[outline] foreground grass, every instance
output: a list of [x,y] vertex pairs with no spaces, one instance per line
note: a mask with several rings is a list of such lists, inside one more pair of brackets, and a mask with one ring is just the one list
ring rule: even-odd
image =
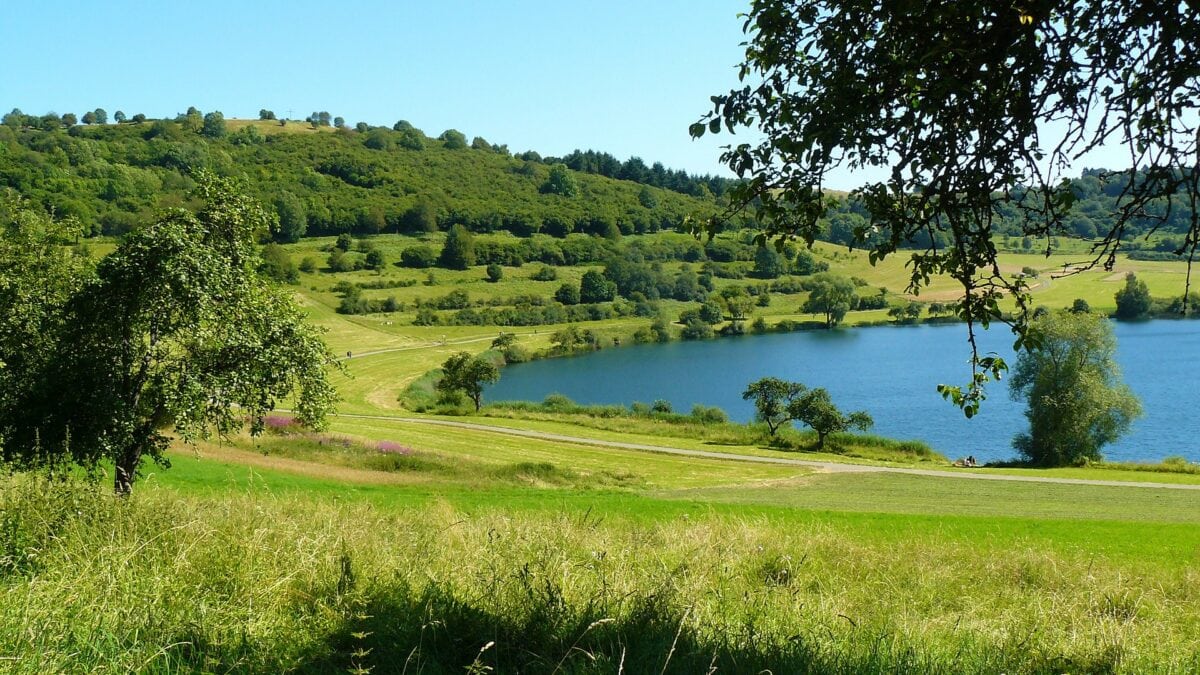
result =
[[[47,484],[25,478],[5,479],[0,649],[14,672],[87,671],[332,672],[359,669],[380,672],[667,672],[879,672],[1190,671],[1200,666],[1196,528],[1165,524],[1039,521],[924,518],[727,507],[700,511],[667,501],[593,493],[609,510],[592,509],[586,496],[544,492],[536,509],[493,495],[486,506],[461,494],[385,506],[308,489],[301,494],[267,489],[269,474],[207,494],[150,480],[127,502],[72,484]],[[1118,542],[1153,541],[1119,557],[1087,544],[1100,534]],[[1061,538],[1058,546],[1043,546],[1048,531]]]

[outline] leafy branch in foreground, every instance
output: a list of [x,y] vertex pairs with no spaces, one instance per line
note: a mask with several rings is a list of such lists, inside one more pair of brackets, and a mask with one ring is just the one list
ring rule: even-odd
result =
[[[860,187],[850,194],[866,211],[868,221],[855,229],[852,245],[866,248],[873,263],[918,240],[928,244],[911,255],[908,292],[917,293],[936,275],[950,275],[964,290],[957,311],[968,327],[974,375],[965,389],[943,385],[942,392],[971,416],[984,398],[984,385],[1008,369],[1002,358],[979,354],[974,332],[996,320],[1011,323],[1018,349],[1030,347],[1030,297],[1023,279],[1002,273],[992,239],[994,221],[1002,211],[1016,216],[1025,235],[1044,238],[1065,231],[1064,220],[1076,198],[1063,174],[1089,150],[1119,144],[1129,151],[1130,172],[1101,177],[1125,182],[1116,203],[1117,218],[1077,270],[1101,264],[1111,269],[1128,225],[1139,219],[1151,221],[1150,233],[1180,208],[1191,207],[1190,222],[1176,253],[1192,263],[1200,237],[1200,173],[1196,165],[1200,71],[1200,2],[1127,4],[1116,0],[1050,0],[1012,5],[975,1],[915,5],[831,0],[755,0],[745,20],[746,52],[739,74],[744,86],[713,98],[714,109],[690,127],[694,137],[747,127],[759,131],[762,141],[727,146],[721,158],[744,181],[732,189],[730,215],[751,208],[767,227],[764,237],[797,237],[811,244],[821,230],[818,221],[830,207],[825,178],[833,169],[889,168],[889,178]],[[1009,296],[1017,302],[1015,316],[1002,315],[998,301]]]

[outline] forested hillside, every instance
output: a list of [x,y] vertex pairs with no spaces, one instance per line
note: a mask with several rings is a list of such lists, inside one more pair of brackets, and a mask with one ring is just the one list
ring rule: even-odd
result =
[[[151,219],[158,208],[183,204],[197,168],[246,179],[248,189],[280,216],[275,239],[291,243],[306,235],[416,233],[446,230],[457,223],[474,232],[508,231],[522,238],[540,232],[557,238],[580,232],[609,238],[676,228],[688,216],[701,218],[724,211],[728,178],[692,175],[633,157],[623,162],[608,153],[577,150],[561,158],[543,157],[533,150],[512,154],[507,147],[450,129],[433,138],[403,120],[388,128],[360,123],[352,127],[326,113],[314,113],[307,121],[283,121],[264,109],[259,120],[225,120],[219,111],[203,115],[194,108],[172,120],[150,120],[117,112],[111,125],[102,109],[84,114],[81,125],[74,115],[31,116],[14,109],[0,123],[0,184],[60,218],[75,217],[88,235],[119,235]],[[1089,239],[1109,232],[1129,174],[1089,168],[1073,181],[1075,201],[1059,235]],[[1144,257],[1174,259],[1193,214],[1185,202],[1160,199],[1126,227],[1124,248]],[[843,201],[822,223],[822,240],[861,247],[886,234],[886,229],[872,228],[861,205]],[[1005,236],[1005,249],[1042,250],[1047,245],[1021,237],[1021,209],[1012,203],[999,202],[995,233]],[[925,248],[933,236],[940,248],[949,243],[944,232],[924,232],[907,246]],[[1137,238],[1157,228],[1153,241]]]
[[250,190],[280,214],[280,240],[293,241],[304,235],[430,231],[460,224],[475,232],[507,230],[522,237],[540,231],[555,236],[581,232],[610,237],[676,227],[687,215],[707,215],[720,207],[711,189],[723,190],[724,180],[645,166],[639,158],[619,163],[608,155],[587,153],[611,161],[584,165],[579,152],[565,159],[585,171],[575,171],[558,161],[529,151],[515,157],[504,147],[450,129],[433,139],[403,121],[389,127],[326,125],[328,121],[226,120],[217,112],[202,116],[194,109],[174,120],[123,119],[123,123],[104,125],[94,113],[88,113],[93,124],[75,124],[74,115],[33,117],[13,111],[0,126],[0,184],[61,217],[76,217],[89,234],[121,234],[150,219],[158,208],[182,204],[191,185],[190,173],[201,168],[246,178]]

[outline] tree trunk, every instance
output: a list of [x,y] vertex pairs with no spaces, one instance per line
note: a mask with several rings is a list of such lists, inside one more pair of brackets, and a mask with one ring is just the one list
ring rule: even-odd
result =
[[120,497],[126,497],[131,494],[141,453],[136,450],[131,450],[121,454],[115,463],[114,480],[114,493]]

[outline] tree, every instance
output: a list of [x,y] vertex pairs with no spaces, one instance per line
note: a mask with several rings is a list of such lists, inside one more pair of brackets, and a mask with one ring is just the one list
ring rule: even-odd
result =
[[454,224],[448,232],[439,259],[439,265],[448,269],[465,270],[476,263],[473,237],[462,224]]
[[438,228],[436,211],[432,204],[426,199],[419,199],[411,208],[406,211],[402,218],[402,225],[405,231],[411,233],[436,232]]
[[442,365],[443,376],[434,387],[442,393],[460,391],[466,394],[474,402],[476,413],[480,409],[484,385],[496,382],[499,378],[499,371],[493,363],[480,357],[473,357],[469,352],[461,352],[448,358]]
[[611,301],[616,297],[616,285],[601,273],[595,270],[586,271],[581,279],[579,297],[581,302],[590,304]]
[[126,114],[123,111],[119,110],[114,113],[114,120],[119,124],[125,123],[127,120]]
[[223,138],[226,134],[227,129],[223,114],[219,111],[212,111],[203,116],[202,134],[207,137],[216,139]]
[[809,427],[817,433],[817,450],[824,450],[825,440],[830,434],[838,434],[851,429],[868,430],[875,422],[867,412],[863,410],[846,414],[837,408],[829,394],[822,386],[815,389],[810,389],[792,400],[787,407],[789,417]]
[[1033,323],[1032,332],[1038,347],[1019,354],[1010,383],[1010,393],[1014,400],[1025,399],[1029,431],[1018,435],[1012,443],[1027,461],[1040,466],[1074,465],[1101,459],[1100,448],[1120,437],[1141,413],[1139,400],[1122,381],[1115,359],[1116,341],[1109,321],[1098,314],[1065,312],[1053,312]]
[[437,255],[430,247],[423,245],[416,245],[405,248],[401,253],[401,265],[405,267],[414,268],[426,268],[434,266],[437,262]]
[[555,292],[554,299],[564,305],[575,305],[580,303],[580,293],[579,286],[570,282],[564,282]]
[[707,324],[714,325],[723,321],[724,317],[724,309],[718,297],[711,296],[701,303],[698,312],[698,317]]
[[499,282],[503,277],[503,269],[499,264],[491,263],[486,266],[485,270],[487,277],[487,281],[493,283]]
[[465,135],[461,132],[454,129],[448,129],[439,136],[439,140],[444,141],[444,148],[452,150],[464,149],[468,147]]
[[104,108],[98,108],[93,111],[94,120],[96,124],[107,124],[108,119],[108,115]]
[[267,121],[268,120],[277,120],[276,115],[273,111],[266,109],[260,109],[259,114],[259,120]]
[[282,191],[277,197],[274,204],[278,219],[278,226],[276,230],[276,238],[282,243],[295,243],[304,235],[307,229],[307,215],[303,204],[296,195],[288,191]]
[[68,127],[72,127],[78,124],[78,120],[77,116],[73,113],[64,113],[61,119],[63,125]]
[[[825,188],[830,171],[890,167],[884,178],[855,189],[850,196],[862,209],[872,236],[866,244],[872,262],[893,254],[910,241],[928,242],[910,257],[909,291],[915,294],[938,274],[953,277],[964,291],[956,312],[967,321],[974,371],[967,387],[943,387],[943,393],[971,416],[984,397],[984,386],[1008,367],[1000,358],[980,355],[974,344],[975,327],[1004,319],[1000,299],[1012,296],[1018,309],[1012,320],[1018,347],[1025,347],[1030,318],[1027,281],[1007,275],[997,261],[994,224],[1003,211],[1014,218],[1022,236],[1045,238],[1064,229],[1075,195],[1064,175],[1076,158],[1101,145],[1124,144],[1132,163],[1116,202],[1117,216],[1090,261],[1111,269],[1128,224],[1148,212],[1148,206],[1175,193],[1180,203],[1197,203],[1200,182],[1194,180],[1199,79],[1192,66],[1200,35],[1200,7],[1196,1],[1131,5],[1115,0],[1063,0],[1009,5],[973,0],[919,5],[818,0],[754,0],[744,23],[747,39],[738,88],[712,98],[714,108],[689,128],[693,137],[751,127],[761,140],[730,145],[721,158],[742,180],[729,190],[730,212],[707,225],[711,233],[738,211],[753,208],[771,236],[796,236],[811,245],[832,200]],[[1184,254],[1191,261],[1200,242],[1200,215],[1191,214]]]
[[368,130],[364,145],[372,150],[381,150],[385,151],[389,149],[392,143],[392,134],[382,127]]
[[830,273],[821,273],[812,278],[810,294],[800,309],[805,312],[823,314],[827,328],[832,328],[843,319],[846,313],[852,308],[857,296],[854,285],[849,279]]
[[367,123],[363,122],[357,122],[355,125],[356,132],[361,133],[366,133],[372,128]]
[[338,116],[333,119],[333,124],[335,128],[341,129],[345,127],[345,122],[344,117]]
[[764,279],[774,279],[788,272],[786,260],[771,246],[764,245],[757,248],[754,261],[753,276]]
[[798,396],[806,391],[806,387],[799,383],[785,381],[774,377],[766,377],[750,383],[742,394],[743,400],[753,400],[756,412],[756,419],[767,424],[771,436],[775,435],[779,427],[791,419],[788,410],[790,403]]
[[167,428],[186,441],[234,432],[250,419],[252,432],[262,431],[264,415],[281,399],[294,395],[296,415],[304,424],[321,425],[336,396],[325,375],[333,358],[288,293],[278,290],[256,272],[261,264],[255,234],[266,229],[270,217],[260,205],[239,193],[233,182],[202,172],[196,176],[200,211],[171,210],[151,225],[131,232],[113,253],[102,259],[60,309],[62,318],[43,347],[50,356],[36,376],[40,386],[22,393],[21,416],[3,421],[6,458],[19,464],[44,463],[50,456],[68,459],[93,470],[105,459],[115,465],[114,486],[118,494],[129,494],[145,456],[166,465]]
[[135,124],[140,124],[144,123],[147,119],[146,115],[142,113],[137,113],[132,116],[131,121]]
[[1126,320],[1134,320],[1144,318],[1151,312],[1152,300],[1147,285],[1143,282],[1137,279],[1133,272],[1129,272],[1125,278],[1125,286],[1115,293],[1116,309],[1115,318]]
[[539,188],[542,193],[547,194],[555,194],[570,197],[577,195],[578,187],[575,179],[565,165],[561,164],[556,164],[551,167],[548,178]]
[[343,252],[349,251],[353,244],[353,237],[348,233],[343,232],[336,237],[335,244],[335,248]]
[[81,120],[84,125],[90,125],[96,123],[96,118],[94,112],[89,111],[84,113]]
[[371,247],[366,253],[364,259],[365,266],[369,269],[377,271],[383,270],[387,263],[384,253],[379,248]]
[[27,468],[55,462],[59,456],[56,449],[38,441],[37,431],[29,428],[43,406],[37,403],[54,391],[45,378],[58,357],[60,340],[70,318],[66,310],[69,301],[78,293],[92,273],[89,257],[68,254],[65,246],[82,234],[78,226],[70,221],[56,222],[41,209],[9,195],[0,194],[0,450],[5,467]]

